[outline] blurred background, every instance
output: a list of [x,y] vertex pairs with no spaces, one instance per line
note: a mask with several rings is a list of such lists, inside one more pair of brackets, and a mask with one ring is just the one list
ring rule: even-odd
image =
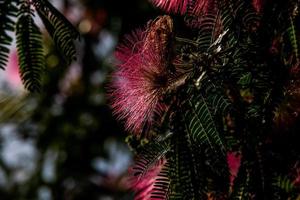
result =
[[[127,167],[132,163],[132,155],[124,140],[128,134],[123,130],[123,126],[114,120],[106,95],[106,91],[109,86],[109,77],[114,68],[112,64],[114,61],[113,52],[120,38],[125,34],[136,28],[144,26],[148,20],[156,17],[159,11],[154,9],[147,0],[133,0],[129,1],[117,0],[52,0],[53,5],[59,9],[77,28],[81,34],[81,39],[77,43],[78,54],[77,61],[68,66],[60,56],[48,35],[44,29],[45,52],[47,64],[46,71],[43,79],[44,87],[41,94],[33,95],[24,90],[18,75],[18,64],[15,46],[12,47],[7,70],[0,73],[0,200],[122,200],[133,199],[133,195],[128,189],[126,178]],[[41,24],[37,18],[37,23]]]

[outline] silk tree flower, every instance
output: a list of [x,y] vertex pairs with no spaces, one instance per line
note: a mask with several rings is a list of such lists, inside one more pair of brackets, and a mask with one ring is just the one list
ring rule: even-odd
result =
[[230,173],[230,185],[233,186],[233,183],[235,179],[237,176],[241,163],[241,155],[236,152],[228,152],[227,155],[227,161]]
[[263,7],[264,1],[262,0],[252,0],[252,3],[254,8],[257,13],[261,13]]
[[118,46],[115,54],[118,61],[117,68],[112,77],[112,83],[110,95],[111,97],[113,111],[117,118],[124,121],[126,129],[138,135],[145,131],[147,131],[154,121],[155,116],[159,115],[166,107],[161,101],[162,96],[168,87],[169,80],[168,69],[169,62],[168,49],[167,47],[172,37],[173,27],[172,19],[168,16],[161,16],[154,21],[150,22],[145,30],[140,29],[135,31],[130,35],[126,36],[123,42]]
[[150,0],[154,5],[160,8],[169,13],[175,13],[183,15],[185,14],[194,15],[199,15],[200,13],[207,12],[209,5],[210,1],[208,0]]

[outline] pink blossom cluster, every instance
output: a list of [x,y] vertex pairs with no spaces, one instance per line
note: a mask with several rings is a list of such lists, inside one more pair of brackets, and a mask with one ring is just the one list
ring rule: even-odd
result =
[[263,7],[264,1],[265,0],[252,0],[252,4],[254,8],[256,11],[256,12],[260,13]]
[[[212,0],[150,0],[153,4],[168,13],[174,13],[184,15],[186,14],[191,15],[198,15],[198,16],[202,13],[206,13],[208,10],[213,8],[216,1]],[[252,4],[254,8],[259,13],[262,9],[262,5],[263,7],[264,0],[252,0]]]
[[160,8],[169,13],[177,13],[183,15],[185,14],[198,15],[203,12],[205,12],[207,11],[210,0],[151,0],[152,3],[156,6]]
[[241,163],[241,155],[237,152],[228,152],[227,155],[227,161],[229,169],[230,175],[230,185],[233,186],[234,181],[237,176]]
[[136,134],[140,134],[144,130],[146,130],[153,124],[154,118],[165,107],[163,103],[161,103],[161,97],[167,86],[168,81],[167,64],[167,54],[165,45],[167,45],[168,36],[172,31],[172,22],[170,16],[163,16],[148,24],[149,24],[146,30],[137,30],[126,36],[123,42],[118,46],[115,54],[118,61],[117,68],[113,76],[111,92],[112,108],[119,119],[124,121],[126,129]]

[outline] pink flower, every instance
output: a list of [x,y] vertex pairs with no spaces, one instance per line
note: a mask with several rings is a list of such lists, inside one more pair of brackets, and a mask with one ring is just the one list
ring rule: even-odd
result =
[[203,12],[206,12],[208,8],[209,2],[209,0],[151,0],[152,3],[156,6],[164,10],[169,13],[177,13],[182,15],[187,14],[194,15],[198,15]]
[[227,160],[230,173],[230,184],[232,187],[235,178],[236,178],[238,173],[241,162],[241,155],[240,155],[236,152],[228,152],[227,155]]
[[147,31],[137,30],[130,35],[126,36],[124,42],[118,46],[115,55],[119,62],[116,71],[111,78],[113,78],[111,91],[112,107],[115,113],[120,120],[124,120],[126,129],[136,134],[140,134],[143,130],[147,130],[153,123],[155,116],[165,109],[165,105],[161,103],[162,96],[168,85],[168,55],[166,46],[169,42],[173,26],[171,18],[168,16],[162,16],[155,21],[149,24]]
[[260,13],[262,9],[264,1],[262,0],[252,0],[252,4],[254,8],[257,13]]
[[10,54],[7,66],[7,80],[11,87],[15,89],[16,89],[21,87],[22,85],[21,79],[20,78],[19,71],[18,58],[16,50],[13,50]]
[[183,14],[187,13],[188,9],[188,7],[190,0],[151,0],[154,5],[166,11],[166,12],[170,12],[179,13],[183,15]]
[[194,15],[198,15],[198,16],[202,13],[207,13],[208,9],[214,6],[210,5],[212,2],[208,0],[192,0],[190,1],[195,3],[194,4],[192,7],[192,12],[190,12]]

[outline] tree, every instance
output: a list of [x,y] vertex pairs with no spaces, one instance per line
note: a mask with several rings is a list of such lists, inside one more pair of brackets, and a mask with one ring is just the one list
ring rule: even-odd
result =
[[[293,0],[281,1],[275,0],[151,0],[152,4],[172,15],[164,15],[152,20],[143,28],[135,30],[120,43],[116,50],[117,68],[113,74],[110,89],[111,103],[115,114],[132,135],[126,139],[136,156],[136,163],[130,170],[131,175],[130,182],[132,189],[136,191],[135,199],[300,199],[299,149],[298,145],[300,100],[299,29],[299,1]],[[0,5],[0,50],[0,67],[5,68],[9,49],[12,39],[8,32],[16,32],[21,77],[26,88],[32,91],[40,91],[44,60],[40,31],[33,18],[35,12],[39,15],[57,47],[68,62],[75,58],[75,49],[73,41],[78,38],[78,33],[68,21],[47,0],[1,0]],[[34,116],[40,119],[41,112],[37,111]],[[41,145],[50,141],[41,139]],[[30,187],[28,194],[32,196]]]
[[220,0],[179,1],[175,0],[152,0],[152,3],[168,13],[179,14],[174,16],[165,15],[148,22],[145,28],[137,29],[125,37],[116,49],[117,68],[113,75],[110,95],[115,115],[123,122],[127,130],[133,134],[127,140],[136,155],[136,163],[131,169],[131,185],[136,192],[135,199],[295,199],[299,199],[299,149],[297,144],[299,131],[299,75],[299,1],[260,1],[240,0],[236,1]]

